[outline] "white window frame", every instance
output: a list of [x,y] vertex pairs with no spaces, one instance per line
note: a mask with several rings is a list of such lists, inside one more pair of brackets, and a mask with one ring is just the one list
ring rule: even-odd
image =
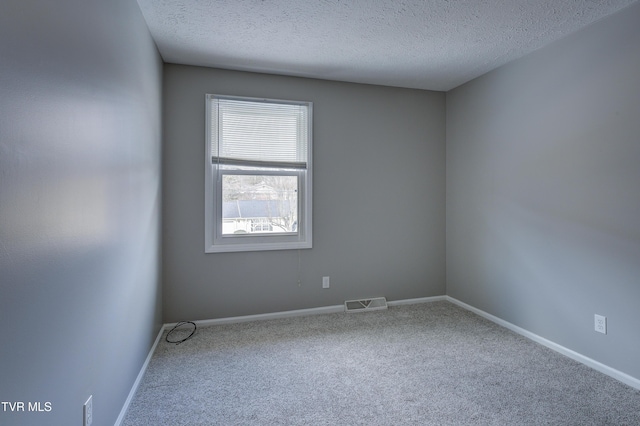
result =
[[[231,96],[207,94],[206,98],[205,183],[205,253],[298,249],[307,249],[312,248],[312,129],[313,104],[309,102]],[[241,101],[304,105],[308,107],[308,115],[307,156],[305,169],[250,168],[256,164],[244,169],[225,170],[223,166],[213,161],[211,153],[211,102],[215,99],[227,99]],[[222,177],[225,174],[267,175],[297,176],[298,180],[298,219],[296,232],[233,235],[229,234],[222,234],[223,219],[222,214]]]

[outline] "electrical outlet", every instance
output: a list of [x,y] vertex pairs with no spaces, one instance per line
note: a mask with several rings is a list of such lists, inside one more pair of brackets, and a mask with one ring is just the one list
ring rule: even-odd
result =
[[330,277],[328,276],[324,276],[322,279],[322,288],[326,288],[324,289],[330,288]]
[[85,403],[83,407],[83,425],[86,426],[91,426],[92,422],[92,394]]
[[605,334],[607,334],[607,330],[606,317],[601,315],[595,314],[594,319],[595,317],[595,331]]

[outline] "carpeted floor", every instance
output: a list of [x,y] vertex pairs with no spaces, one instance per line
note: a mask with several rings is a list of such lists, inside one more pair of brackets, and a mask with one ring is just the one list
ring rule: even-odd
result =
[[385,311],[350,314],[342,313],[224,325],[199,328],[191,339],[179,345],[160,342],[122,425],[550,425],[640,425],[640,392],[605,375],[563,356],[448,302],[435,302],[391,307]]

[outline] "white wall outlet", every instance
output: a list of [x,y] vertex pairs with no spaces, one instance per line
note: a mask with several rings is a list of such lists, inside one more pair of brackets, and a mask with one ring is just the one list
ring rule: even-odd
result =
[[328,276],[324,276],[322,279],[322,288],[330,288],[330,277]]
[[85,403],[83,407],[83,425],[86,426],[91,426],[92,422],[92,394]]
[[595,314],[594,319],[595,317],[595,331],[605,334],[607,334],[607,328],[606,317],[601,315]]

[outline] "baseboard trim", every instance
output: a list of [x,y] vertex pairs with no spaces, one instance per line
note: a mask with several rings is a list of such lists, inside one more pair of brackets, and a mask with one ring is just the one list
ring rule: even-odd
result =
[[640,390],[640,379],[634,377],[601,363],[572,350],[558,344],[533,333],[488,313],[449,296],[445,296],[444,299],[454,304],[472,312],[493,322],[549,348],[576,361],[581,363],[600,372],[634,388]]
[[[343,312],[345,311],[344,305],[333,305],[321,307],[303,309],[251,315],[220,318],[216,319],[200,320],[193,321],[198,326],[206,326],[228,324],[264,320],[287,318]],[[394,306],[410,304],[423,303],[446,300],[446,296],[429,297],[388,301],[388,306]],[[164,324],[164,328],[169,329],[175,326],[177,322]]]
[[164,325],[160,330],[141,368],[124,404],[116,421],[114,426],[120,426],[126,415],[128,409],[135,395],[152,357],[164,331]]
[[415,298],[409,299],[405,299],[392,301],[388,301],[387,304],[389,306],[396,306],[414,304],[423,303],[427,303],[447,300],[445,296],[435,296],[431,297]]
[[[344,305],[333,305],[331,306],[294,310],[260,314],[241,316],[220,318],[216,319],[200,320],[193,321],[198,326],[206,326],[228,324],[265,320],[286,318],[333,313],[342,312],[344,311]],[[163,327],[166,329],[173,327],[178,323],[168,323]]]

